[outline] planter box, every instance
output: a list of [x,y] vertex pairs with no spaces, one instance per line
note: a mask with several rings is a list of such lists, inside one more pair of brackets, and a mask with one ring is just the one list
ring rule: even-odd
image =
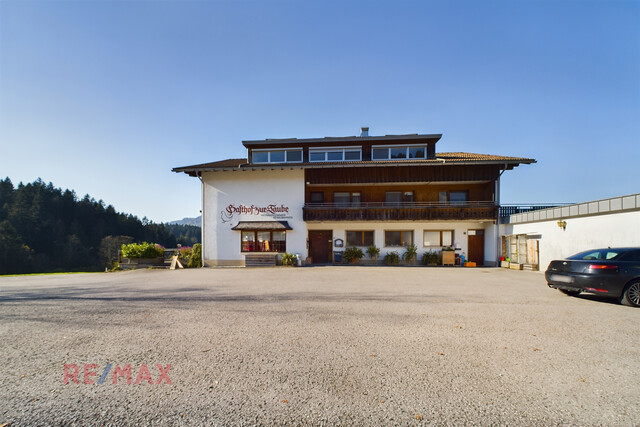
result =
[[522,264],[515,263],[511,262],[513,263],[510,263],[510,269],[518,270],[522,270],[523,266]]
[[501,267],[506,268],[510,268],[510,262],[508,261],[501,261]]
[[476,267],[476,263],[474,262],[465,262],[464,265],[464,267]]
[[455,265],[455,252],[453,251],[442,251],[442,265]]
[[164,265],[164,257],[157,257],[155,258],[123,258],[122,263],[129,265]]

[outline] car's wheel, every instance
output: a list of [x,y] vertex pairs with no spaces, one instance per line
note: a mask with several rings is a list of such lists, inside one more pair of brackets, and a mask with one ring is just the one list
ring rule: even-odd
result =
[[559,291],[569,296],[576,296],[580,294],[580,291],[575,291],[562,289],[558,289],[561,290]]
[[621,298],[621,303],[629,306],[636,307],[640,307],[640,279],[630,283],[626,286]]

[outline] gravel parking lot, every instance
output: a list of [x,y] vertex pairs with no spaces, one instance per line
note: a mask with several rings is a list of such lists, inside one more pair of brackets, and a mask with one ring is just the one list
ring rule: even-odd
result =
[[[494,269],[359,267],[315,267],[303,268],[212,269],[14,277],[0,277],[0,337],[2,344],[0,371],[0,425],[300,425],[639,425],[640,310],[593,297],[570,298],[546,287],[542,273]],[[79,366],[78,383],[64,384],[64,364]],[[113,385],[113,369],[132,365],[132,384],[122,377]],[[168,375],[171,385],[162,380],[156,364],[171,365]],[[97,375],[86,377],[95,384],[84,384],[84,364]],[[97,384],[108,364],[113,365],[102,384]],[[154,384],[150,385],[141,365],[147,365]]]

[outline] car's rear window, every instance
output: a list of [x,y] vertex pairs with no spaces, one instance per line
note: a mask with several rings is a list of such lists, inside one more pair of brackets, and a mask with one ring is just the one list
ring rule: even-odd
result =
[[626,252],[613,249],[601,249],[599,250],[591,250],[579,253],[568,257],[568,259],[575,260],[614,260]]

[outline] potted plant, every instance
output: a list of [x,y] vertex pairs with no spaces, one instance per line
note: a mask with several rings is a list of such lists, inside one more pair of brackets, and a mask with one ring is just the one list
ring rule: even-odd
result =
[[282,254],[281,262],[283,266],[295,266],[296,262],[296,258],[294,254],[284,252],[286,253]]
[[380,253],[380,249],[373,244],[366,248],[366,253],[371,260],[375,263]]
[[399,263],[400,257],[399,253],[395,251],[394,251],[387,253],[384,257],[384,263],[388,265],[396,265]]
[[417,248],[415,244],[406,247],[406,251],[403,253],[402,257],[407,264],[414,264],[417,257]]
[[422,259],[422,263],[425,265],[432,266],[436,266],[438,263],[438,255],[435,251],[431,250],[429,251],[424,253]]
[[354,247],[350,247],[346,248],[343,254],[343,260],[347,262],[347,263],[354,264],[361,260],[364,256],[364,252],[360,248]]
[[127,264],[161,265],[164,263],[164,248],[160,245],[152,243],[142,242],[144,243],[137,243],[123,244],[121,247],[121,251],[124,263]]

